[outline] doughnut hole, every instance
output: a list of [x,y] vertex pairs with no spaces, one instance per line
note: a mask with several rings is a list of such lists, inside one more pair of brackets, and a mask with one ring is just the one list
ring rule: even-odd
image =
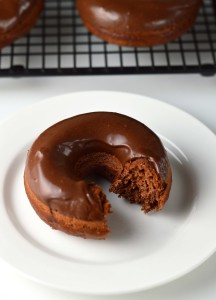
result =
[[74,167],[74,172],[77,177],[82,179],[85,178],[90,175],[94,174],[99,175],[105,178],[111,182],[113,181],[115,177],[119,175],[122,171],[123,167],[120,161],[113,155],[103,152],[95,152],[91,153],[81,157],[77,162]]

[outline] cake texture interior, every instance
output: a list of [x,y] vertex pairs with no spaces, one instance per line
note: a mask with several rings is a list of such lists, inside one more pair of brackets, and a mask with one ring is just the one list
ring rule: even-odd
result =
[[[127,163],[123,166],[119,160],[114,156],[104,153],[93,153],[80,159],[75,166],[75,172],[79,178],[84,178],[90,175],[96,174],[105,178],[111,182],[110,188],[109,190],[117,195],[126,199],[132,203],[140,204],[143,211],[147,213],[153,210],[159,210],[163,204],[162,198],[167,186],[167,184],[161,181],[160,177],[153,164],[146,158],[139,158]],[[92,183],[93,187],[96,184]],[[102,190],[100,195],[103,195]]]

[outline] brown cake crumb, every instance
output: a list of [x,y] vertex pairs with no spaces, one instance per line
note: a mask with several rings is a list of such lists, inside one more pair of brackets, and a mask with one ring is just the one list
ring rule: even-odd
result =
[[[76,165],[76,173],[82,178],[88,175],[89,172],[93,172],[101,175],[106,178],[111,182],[110,191],[116,194],[120,197],[123,197],[132,203],[141,204],[141,209],[146,213],[147,213],[153,210],[159,210],[163,204],[163,194],[167,187],[166,183],[162,181],[153,164],[153,163],[146,158],[139,158],[126,163],[123,167],[119,160],[115,157],[106,153],[92,153],[81,158]],[[93,191],[94,189],[93,184],[92,189]]]
[[160,209],[160,204],[161,198],[166,188],[166,184],[161,182],[161,179],[151,162],[144,158],[142,159],[137,159],[131,162],[127,162],[124,167],[123,171],[115,178],[110,187],[110,191],[115,193],[119,195],[119,197],[123,197],[133,203],[141,204],[142,210],[146,213],[152,210],[156,210]]

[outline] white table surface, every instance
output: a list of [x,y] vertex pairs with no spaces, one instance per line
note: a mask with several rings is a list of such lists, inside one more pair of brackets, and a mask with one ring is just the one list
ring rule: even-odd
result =
[[[203,77],[199,75],[164,75],[150,76],[143,75],[132,76],[114,76],[76,77],[22,78],[12,79],[10,78],[0,79],[0,121],[21,109],[36,102],[42,101],[49,97],[71,92],[89,90],[111,90],[135,93],[152,97],[171,104],[181,108],[197,118],[205,124],[216,134],[216,76],[212,77]],[[204,299],[211,300],[216,299],[216,253],[196,269],[183,277],[165,285],[157,288],[130,295],[116,296],[88,296],[76,295],[42,286],[29,280],[18,274],[4,262],[0,258],[0,280],[1,284],[0,293],[0,299],[5,300],[10,300],[14,299],[18,300],[25,299],[55,300],[59,299],[63,300],[100,299],[115,299],[138,300],[142,299],[155,300],[187,299],[194,300]],[[212,238],[216,238],[216,234]]]

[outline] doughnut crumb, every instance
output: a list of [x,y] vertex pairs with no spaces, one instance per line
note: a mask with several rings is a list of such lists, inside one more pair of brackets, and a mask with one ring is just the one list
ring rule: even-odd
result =
[[161,181],[161,179],[159,175],[153,166],[151,162],[144,158],[145,159],[137,159],[131,162],[127,162],[124,167],[123,171],[115,178],[110,187],[110,191],[116,193],[119,197],[123,197],[132,203],[141,204],[141,209],[146,213],[147,213],[153,210],[158,210],[162,208],[163,196],[165,190],[167,185]]

